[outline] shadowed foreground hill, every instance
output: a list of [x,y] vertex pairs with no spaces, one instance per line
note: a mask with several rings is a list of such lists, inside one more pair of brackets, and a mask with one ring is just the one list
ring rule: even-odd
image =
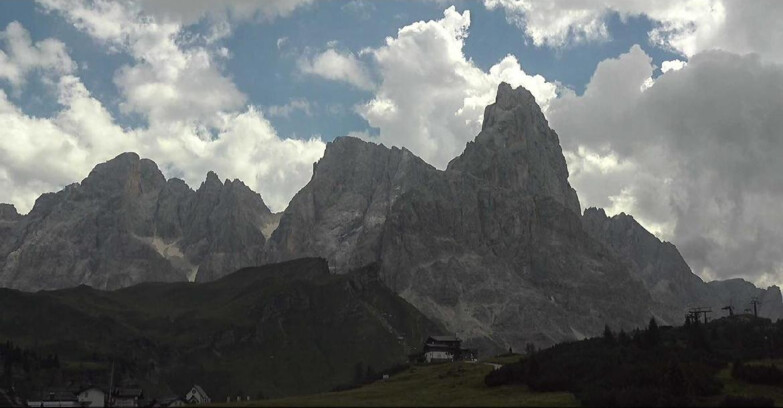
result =
[[64,290],[27,293],[6,289],[0,290],[0,340],[10,340],[42,355],[56,352],[65,367],[101,366],[104,371],[90,374],[74,370],[45,376],[16,369],[14,379],[18,386],[31,392],[49,382],[85,381],[89,379],[102,384],[107,381],[109,361],[115,361],[115,382],[131,377],[146,387],[150,398],[172,393],[183,394],[193,383],[200,384],[216,401],[225,400],[226,395],[279,396],[325,391],[353,380],[357,363],[378,371],[405,361],[407,353],[421,345],[424,338],[439,328],[378,281],[376,268],[372,266],[341,276],[329,275],[327,261],[317,258],[308,258],[283,263],[244,269],[211,283],[148,283],[110,292],[96,290],[85,286]]

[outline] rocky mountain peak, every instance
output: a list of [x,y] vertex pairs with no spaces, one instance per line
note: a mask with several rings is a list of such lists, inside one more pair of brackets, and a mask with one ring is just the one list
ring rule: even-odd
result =
[[0,222],[0,286],[34,290],[67,287],[85,283],[93,287],[111,289],[148,281],[211,280],[243,267],[258,264],[265,242],[264,232],[271,233],[280,217],[271,213],[259,195],[238,180],[223,182],[211,171],[195,193],[182,179],[172,179],[167,181],[155,163],[134,153],[124,153],[107,162],[97,165],[81,183],[74,183],[57,192],[41,195],[28,215],[20,217],[8,207],[0,207],[0,219],[19,217],[19,222]]
[[330,268],[339,272],[363,266],[376,261],[387,218],[400,197],[430,178],[437,170],[405,149],[391,148],[352,137],[339,137],[327,144],[324,155],[314,166],[313,176],[308,184],[296,194],[282,216],[279,228],[271,235],[268,254],[270,260],[284,260],[303,255],[325,256],[329,261]]
[[531,93],[522,87],[514,89],[507,83],[501,83],[498,88],[496,102],[486,107],[482,129],[473,142],[468,143],[463,154],[451,161],[446,171],[466,173],[486,181],[495,186],[524,192],[534,197],[552,198],[576,214],[581,216],[581,209],[576,193],[568,182],[568,172],[557,134],[552,130]]
[[584,217],[588,218],[592,218],[596,217],[599,219],[607,219],[609,218],[603,208],[590,207],[584,210]]
[[[476,138],[476,142],[495,142],[495,146],[502,147],[515,139],[523,139],[527,132],[523,131],[532,126],[542,128],[539,130],[549,130],[548,123],[534,97],[528,90],[521,86],[514,89],[507,83],[503,82],[499,85],[495,102],[485,108],[482,126],[482,132],[496,128],[492,134],[496,137],[490,138]],[[558,136],[554,135],[556,142]]]
[[136,196],[147,193],[160,191],[166,183],[166,179],[155,163],[148,159],[141,159],[137,153],[127,152],[121,154],[110,160],[95,167],[81,184],[87,191],[100,195],[108,194],[113,195],[124,193],[131,196]]
[[502,82],[498,87],[495,103],[486,107],[482,129],[488,128],[505,119],[503,113],[511,111],[525,111],[530,114],[535,115],[542,115],[539,105],[537,104],[534,96],[528,90],[521,86],[514,89],[507,82]]
[[596,231],[608,228],[615,234],[624,234],[628,236],[634,235],[637,241],[640,239],[654,241],[656,245],[663,244],[659,239],[643,227],[630,215],[623,212],[609,217],[603,208],[598,208],[593,207],[585,209],[583,217],[583,221],[588,231]]
[[363,189],[370,189],[369,193],[375,188],[373,183],[380,182],[385,177],[389,176],[388,172],[393,172],[400,176],[408,171],[416,172],[421,171],[434,170],[434,168],[404,148],[389,147],[348,136],[343,136],[335,139],[327,144],[324,155],[314,166],[313,179],[328,173],[328,177],[345,182],[349,180],[354,184]]
[[22,217],[17,211],[14,205],[10,204],[6,204],[2,203],[4,204],[0,204],[0,221],[13,221],[17,220]]
[[223,183],[221,181],[219,177],[216,173],[212,171],[208,171],[206,178],[199,189],[199,190],[204,189],[218,188],[222,187]]
[[[238,205],[237,201],[243,202],[255,210],[257,209],[264,214],[271,214],[271,212],[267,207],[260,195],[252,190],[239,179],[221,181],[218,175],[214,171],[209,171],[204,181],[196,192],[205,206],[211,207],[222,201],[232,200],[233,205]],[[235,210],[241,210],[245,208],[239,208]]]

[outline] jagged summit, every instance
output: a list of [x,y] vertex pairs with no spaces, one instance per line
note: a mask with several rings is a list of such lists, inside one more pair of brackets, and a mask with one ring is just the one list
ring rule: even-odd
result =
[[153,161],[141,158],[135,153],[123,153],[108,161],[97,165],[81,183],[75,183],[56,193],[48,193],[39,197],[30,213],[3,227],[3,235],[0,240],[0,286],[29,290],[64,288],[84,284],[103,289],[119,288],[147,281],[213,280],[242,267],[258,265],[269,233],[277,224],[278,216],[271,213],[259,195],[239,181],[221,183],[214,172],[210,172],[198,191],[193,191],[183,180],[175,179],[167,180]]
[[502,82],[498,87],[495,103],[490,105],[485,108],[482,130],[493,126],[502,121],[507,112],[513,112],[512,114],[520,115],[539,116],[543,117],[543,114],[533,95],[525,88],[521,86],[514,89],[507,82]]
[[272,233],[268,247],[267,259],[271,261],[290,259],[301,256],[322,256],[328,258],[330,267],[336,270],[349,270],[377,261],[379,241],[389,212],[400,197],[438,171],[408,150],[376,144],[352,137],[340,137],[327,144],[324,155],[314,166],[314,171],[310,182],[296,194],[282,216],[278,229]]
[[205,181],[202,185],[221,185],[223,184],[220,179],[218,175],[213,171],[208,171],[206,177]]
[[568,183],[568,171],[557,134],[550,128],[533,95],[523,87],[513,89],[506,82],[499,84],[496,102],[486,107],[482,129],[473,142],[468,143],[464,152],[448,164],[447,171],[466,173],[501,187],[524,191],[535,196],[551,198],[579,216],[581,209],[575,190]]

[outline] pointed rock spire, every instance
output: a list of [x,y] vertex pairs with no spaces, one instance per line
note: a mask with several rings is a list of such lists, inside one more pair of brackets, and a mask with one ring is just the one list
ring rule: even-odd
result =
[[552,130],[531,93],[522,87],[512,89],[510,85],[504,82],[499,85],[495,103],[486,107],[482,129],[473,142],[468,143],[463,154],[451,161],[446,171],[467,173],[501,187],[524,191],[534,196],[552,198],[576,214],[581,216],[581,210],[576,193],[568,182],[568,172],[557,134]]

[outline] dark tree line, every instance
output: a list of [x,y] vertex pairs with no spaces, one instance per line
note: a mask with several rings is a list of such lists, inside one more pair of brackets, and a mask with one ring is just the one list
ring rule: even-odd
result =
[[[766,319],[723,319],[707,323],[694,322],[682,327],[662,327],[652,318],[646,328],[616,333],[607,325],[600,337],[576,342],[564,343],[534,353],[516,363],[504,366],[487,375],[484,382],[491,387],[506,384],[524,384],[536,392],[565,391],[574,393],[584,406],[686,406],[695,403],[699,398],[719,395],[723,386],[715,377],[718,371],[727,367],[730,361],[780,356],[781,351],[773,347],[777,340],[783,340],[783,322],[773,323]],[[782,373],[775,367],[746,366],[741,364],[735,365],[736,376],[749,382],[758,381],[780,384]]]
[[35,352],[16,345],[9,340],[4,343],[0,343],[0,360],[3,366],[2,377],[3,386],[10,387],[15,376],[25,376],[35,370],[42,370],[60,367],[59,357],[57,353],[40,356]]

